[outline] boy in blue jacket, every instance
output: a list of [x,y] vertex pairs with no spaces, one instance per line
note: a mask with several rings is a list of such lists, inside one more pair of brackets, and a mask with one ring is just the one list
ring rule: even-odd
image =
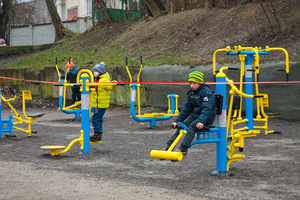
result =
[[[195,71],[191,73],[190,72],[188,81],[190,85],[191,89],[187,94],[188,96],[186,102],[183,107],[183,108],[175,120],[172,124],[172,128],[176,129],[179,122],[181,122],[188,127],[188,131],[184,138],[178,151],[182,152],[184,159],[187,155],[188,149],[195,135],[196,129],[203,129],[203,127],[207,125],[211,125],[214,121],[217,110],[214,93],[210,87],[204,83],[203,79],[204,75],[202,72]],[[178,128],[175,133],[169,140],[167,143],[167,148],[163,150],[168,149],[180,133]]]
[[[72,59],[70,59],[70,65],[69,62],[66,64],[67,70],[66,69],[67,75],[67,79],[71,80],[70,81],[70,83],[75,83],[77,82],[77,78],[78,70],[77,68],[72,61]],[[72,103],[74,104],[76,101],[76,97],[77,99],[77,101],[81,101],[81,97],[80,86],[78,85],[76,85],[70,88],[72,88]],[[63,79],[65,78],[65,74],[58,74],[58,76],[59,76]]]

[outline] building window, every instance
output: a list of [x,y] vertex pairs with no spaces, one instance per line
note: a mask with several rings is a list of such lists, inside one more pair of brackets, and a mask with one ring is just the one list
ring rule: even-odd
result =
[[61,7],[61,19],[62,21],[66,20],[66,4],[62,4]]
[[86,0],[86,15],[90,15],[91,13],[91,1],[90,0]]

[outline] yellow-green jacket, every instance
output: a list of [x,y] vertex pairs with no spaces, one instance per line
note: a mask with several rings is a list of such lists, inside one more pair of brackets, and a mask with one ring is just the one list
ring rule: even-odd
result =
[[[116,86],[108,85],[104,85],[102,86],[100,85],[96,87],[96,90],[93,95],[92,106],[95,108],[107,108],[109,107],[111,91],[115,90],[116,88]],[[106,72],[106,73],[100,76],[99,79],[99,83],[104,82],[111,82],[110,79],[108,72]]]

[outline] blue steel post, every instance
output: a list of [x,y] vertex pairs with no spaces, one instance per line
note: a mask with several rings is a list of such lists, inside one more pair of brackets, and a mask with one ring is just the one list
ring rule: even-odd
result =
[[217,115],[217,128],[219,128],[219,142],[217,142],[216,146],[217,156],[216,154],[217,162],[217,167],[216,171],[211,172],[211,175],[215,176],[224,175],[230,175],[227,171],[227,148],[226,127],[227,116],[226,111],[226,76],[223,72],[216,74],[216,82],[221,84],[216,84],[216,93],[219,93],[223,95],[222,111],[222,115]]
[[81,87],[82,91],[81,92],[81,127],[83,131],[83,149],[81,153],[84,154],[90,153],[90,137],[89,112],[89,88],[86,84],[89,80],[89,76],[86,74],[82,74],[81,77],[82,83],[83,83]]
[[[250,53],[245,52],[247,55],[245,59],[245,83],[246,81],[245,88],[245,93],[249,95],[251,95],[253,94],[252,81],[253,83],[252,72],[253,68],[252,64],[254,59],[254,52],[248,52]],[[245,99],[246,109],[246,119],[248,120],[246,123],[247,128],[248,126],[248,130],[252,130],[254,129],[253,124],[253,99],[251,98],[247,98]]]

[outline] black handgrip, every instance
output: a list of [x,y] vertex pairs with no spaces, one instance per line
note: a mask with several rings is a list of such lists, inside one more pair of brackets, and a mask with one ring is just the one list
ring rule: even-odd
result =
[[210,130],[211,127],[207,126],[204,126],[203,129],[208,130]]
[[87,64],[93,64],[93,61],[89,61],[91,62],[87,62]]
[[126,56],[126,66],[128,66],[128,58]]
[[278,69],[278,71],[287,71],[284,69]]
[[255,71],[255,69],[248,69],[245,71]]
[[174,124],[171,124],[171,127],[174,128],[178,128],[177,124],[175,127]]
[[54,86],[63,86],[65,84],[54,84]]
[[253,94],[254,98],[260,98],[265,96],[263,95],[254,95]]
[[142,56],[140,56],[141,65],[142,64],[143,64],[142,60]]
[[57,64],[57,56],[56,58],[56,66]]
[[228,70],[238,70],[239,68],[232,67],[228,67]]
[[15,95],[15,93],[11,87],[9,87],[10,90],[13,95]]
[[69,66],[70,64],[71,56],[70,58],[69,56]]

